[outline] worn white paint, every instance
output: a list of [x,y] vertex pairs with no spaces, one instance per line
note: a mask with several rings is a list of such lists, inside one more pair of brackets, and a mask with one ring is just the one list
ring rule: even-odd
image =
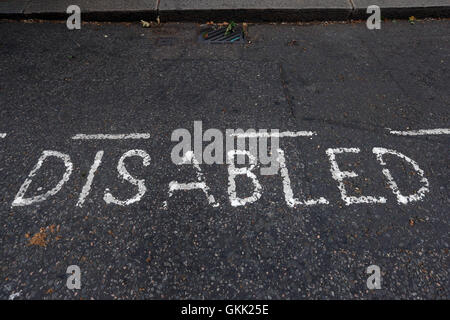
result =
[[353,178],[358,176],[355,172],[351,171],[341,171],[336,161],[335,154],[348,153],[359,153],[361,149],[357,148],[330,148],[326,150],[326,154],[328,155],[331,166],[330,170],[333,178],[338,182],[338,188],[340,191],[342,199],[346,205],[356,204],[363,203],[386,203],[386,198],[382,197],[366,196],[354,197],[356,196],[348,196],[345,188],[344,179],[347,178]]
[[6,133],[0,133],[0,138],[4,138],[8,135]]
[[406,196],[401,193],[399,189],[397,184],[390,173],[389,169],[385,168],[382,171],[388,182],[388,184],[393,193],[397,196],[397,202],[400,204],[404,204],[421,200],[425,197],[425,194],[429,192],[429,183],[428,179],[424,176],[424,172],[418,165],[415,161],[403,154],[395,150],[377,147],[372,150],[378,160],[382,166],[385,166],[386,164],[383,159],[383,154],[391,154],[396,156],[406,161],[411,164],[414,169],[418,174],[421,178],[420,181],[423,185],[416,193]]
[[[171,181],[169,184],[169,199],[173,195],[175,191],[184,191],[200,189],[206,196],[209,203],[214,207],[218,207],[220,203],[216,203],[214,196],[209,193],[210,190],[206,183],[203,173],[195,156],[192,151],[187,151],[185,155],[183,156],[181,164],[192,164],[196,171],[197,182],[183,183],[176,181]],[[167,201],[165,201],[163,205],[164,208],[167,208]]]
[[101,162],[104,152],[103,150],[97,152],[95,157],[94,162],[91,167],[85,184],[83,188],[76,206],[80,207],[84,204],[85,200],[88,195],[90,191],[95,174],[97,170],[101,163]]
[[423,129],[417,130],[401,131],[397,131],[388,129],[390,133],[390,134],[404,136],[411,136],[432,135],[443,135],[450,134],[450,129],[444,128],[437,128],[435,129]]
[[283,186],[283,190],[286,202],[289,207],[294,207],[300,205],[304,205],[309,206],[319,204],[330,204],[323,196],[317,199],[311,199],[302,201],[295,198],[294,197],[288,170],[286,166],[286,162],[283,149],[278,149],[278,155],[277,160],[279,164],[281,177],[282,177]]
[[[245,150],[231,150],[227,153],[228,165],[228,176],[229,180],[228,191],[229,198],[232,206],[243,206],[249,203],[252,203],[258,200],[261,196],[261,192],[262,188],[256,176],[252,171],[256,167],[257,163],[256,157],[253,156],[249,151]],[[251,196],[245,198],[241,198],[237,197],[235,179],[237,175],[245,175],[252,180],[254,190]],[[246,155],[249,159],[250,166],[248,167],[236,168],[234,164],[234,159],[236,155]]]
[[[43,201],[54,195],[60,191],[62,187],[69,179],[73,169],[73,165],[70,159],[69,155],[56,151],[43,151],[43,153],[23,184],[20,188],[11,206],[24,206]],[[29,198],[23,198],[30,185],[34,176],[35,176],[37,171],[41,168],[43,163],[48,157],[55,157],[61,159],[64,163],[66,170],[62,178],[54,188],[42,194]]]
[[146,133],[134,133],[130,134],[77,134],[71,138],[74,140],[115,140],[134,139],[148,139],[150,138],[150,134]]
[[146,152],[142,150],[134,149],[135,150],[130,150],[123,154],[118,163],[117,169],[119,174],[118,176],[134,185],[138,187],[138,193],[133,197],[127,200],[119,200],[114,197],[110,192],[109,188],[105,189],[104,200],[107,204],[111,204],[111,203],[123,206],[126,206],[136,202],[139,202],[147,190],[144,179],[137,179],[130,175],[125,167],[124,163],[125,159],[129,157],[138,156],[142,158],[144,166],[149,166],[151,158]]
[[315,133],[317,132],[309,131],[289,131],[279,132],[274,130],[274,132],[251,132],[237,133],[233,133],[229,136],[235,136],[241,138],[266,138],[273,137],[277,138],[290,137],[309,137],[317,134]]
[[13,300],[21,295],[22,291],[21,289],[19,292],[13,293],[10,295],[9,296],[9,300]]

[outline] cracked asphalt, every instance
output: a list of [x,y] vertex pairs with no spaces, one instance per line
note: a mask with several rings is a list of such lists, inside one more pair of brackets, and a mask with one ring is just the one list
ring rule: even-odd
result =
[[[81,30],[69,31],[63,22],[22,22],[0,21],[0,133],[5,134],[0,140],[0,299],[43,299],[449,299],[449,135],[398,136],[389,131],[449,128],[450,76],[450,20],[426,20],[411,24],[406,21],[383,22],[381,31],[369,31],[364,23],[294,24],[250,24],[246,45],[211,45],[198,43],[198,24],[167,24],[154,28],[143,28],[138,24],[83,23]],[[202,121],[203,129],[278,129],[282,131],[314,131],[314,137],[281,138],[294,197],[326,198],[330,204],[291,207],[286,203],[280,174],[264,176],[254,170],[262,189],[259,200],[237,208],[229,204],[227,164],[199,165],[219,207],[211,207],[202,191],[177,191],[169,198],[168,193],[170,181],[189,182],[197,180],[194,168],[188,165],[174,165],[169,154],[175,145],[170,136],[176,128],[185,128],[193,133],[194,121]],[[41,202],[12,207],[16,195],[45,149],[68,154],[74,170],[59,192]],[[422,185],[419,175],[408,162],[393,155],[385,155],[386,167],[381,166],[372,150],[377,147],[394,150],[414,160],[423,171],[430,188],[421,200],[400,204],[381,171],[388,167],[403,194],[414,194]],[[151,159],[147,167],[138,156],[125,160],[129,174],[144,181],[147,191],[139,201],[124,207],[103,201],[106,188],[118,199],[129,199],[137,193],[137,187],[117,175],[118,158],[131,149],[145,150]],[[358,174],[344,179],[348,195],[386,197],[386,203],[345,204],[331,172],[327,148],[358,148],[360,152],[335,155],[340,169]],[[66,169],[61,160],[48,158],[33,178],[25,196],[31,197],[56,186]],[[73,140],[75,134],[108,134],[150,133],[150,139],[120,140]],[[97,151],[105,151],[83,208],[76,205]],[[69,290],[66,286],[68,265],[79,265],[81,272],[81,290]],[[374,264],[381,268],[381,290],[368,290],[366,268]],[[236,177],[239,197],[251,196],[253,185],[247,176]]]

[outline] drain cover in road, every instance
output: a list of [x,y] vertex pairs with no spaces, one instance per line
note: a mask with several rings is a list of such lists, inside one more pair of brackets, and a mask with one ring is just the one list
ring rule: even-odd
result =
[[200,33],[199,38],[199,42],[206,43],[216,44],[217,43],[221,44],[240,43],[244,43],[244,36],[243,31],[241,27],[236,26],[232,31],[227,31],[227,27],[221,27],[217,29],[212,27],[204,30]]

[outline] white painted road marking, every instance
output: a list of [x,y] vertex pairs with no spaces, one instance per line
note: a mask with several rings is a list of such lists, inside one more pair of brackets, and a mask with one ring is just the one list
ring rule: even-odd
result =
[[134,185],[138,187],[138,193],[133,197],[127,200],[122,201],[117,199],[110,193],[110,189],[108,187],[105,191],[104,197],[104,201],[108,204],[112,203],[117,205],[126,206],[136,202],[139,202],[147,190],[144,179],[137,179],[132,176],[127,170],[124,163],[125,159],[136,156],[143,158],[143,166],[147,167],[150,164],[151,158],[144,150],[135,150],[130,150],[123,154],[118,163],[117,169],[119,173],[119,178],[129,182]]
[[[294,198],[290,179],[288,170],[286,166],[286,162],[283,149],[278,149],[278,156],[277,160],[279,163],[280,169],[280,173],[283,179],[283,191],[285,196],[285,200],[288,206],[293,207],[304,204],[304,205],[309,206],[319,204],[329,204],[328,200],[323,197],[321,197],[318,199],[301,200]],[[301,192],[301,193],[303,197],[303,192]]]
[[310,136],[317,135],[317,133],[312,131],[298,131],[294,132],[290,131],[287,131],[283,132],[261,132],[239,133],[234,133],[229,136],[235,136],[241,138],[266,138],[273,137],[277,138],[288,137],[295,137]]
[[359,153],[361,149],[357,148],[330,148],[326,150],[326,154],[328,155],[331,166],[330,170],[333,178],[338,182],[338,188],[341,194],[341,197],[347,206],[352,204],[367,203],[386,203],[387,199],[383,197],[365,196],[356,197],[347,195],[347,191],[345,187],[344,179],[349,178],[354,178],[359,176],[355,172],[351,171],[341,171],[336,160],[336,154],[349,153]]
[[22,290],[20,290],[20,291],[16,293],[12,293],[9,297],[9,300],[14,300],[15,298],[20,296],[22,292]]
[[[275,138],[271,143],[272,151],[275,147],[274,159],[269,159],[278,165],[273,173],[264,174],[261,167],[261,175],[275,175],[279,173],[282,179],[284,197],[288,206],[293,208],[299,205],[314,205],[319,204],[330,205],[329,201],[324,197],[306,200],[302,191],[299,191],[300,197],[295,199],[292,189],[284,151],[278,147],[277,138],[288,137],[311,137],[318,134],[314,131],[281,131],[274,129],[269,132],[265,129],[257,131],[250,129],[245,132],[241,129],[235,130],[227,130],[227,137],[237,137],[237,149],[227,150],[228,178],[228,196],[232,206],[244,206],[257,201],[261,198],[263,189],[253,170],[266,163],[263,159],[253,155],[250,151],[257,146],[251,144],[252,139],[259,139]],[[68,154],[48,150],[43,153],[14,198],[12,206],[25,206],[44,201],[58,193],[64,184],[68,181],[73,169],[73,165]],[[395,150],[377,147],[372,150],[378,161],[383,167],[382,172],[388,182],[389,187],[396,197],[398,203],[403,205],[424,199],[426,193],[430,192],[430,184],[423,171],[415,161]],[[336,154],[347,153],[360,153],[360,148],[328,148],[325,152],[330,160],[332,178],[338,182],[338,188],[346,205],[366,203],[375,203],[384,204],[388,202],[385,197],[365,196],[348,196],[345,188],[344,179],[354,178],[358,176],[354,171],[341,171],[336,160]],[[143,166],[149,166],[151,158],[145,150],[128,150],[120,159],[117,168],[119,177],[137,187],[137,192],[134,197],[126,200],[119,200],[112,195],[109,188],[105,189],[103,199],[105,203],[126,206],[140,201],[147,191],[144,179],[133,178],[125,167],[125,159],[136,156],[141,157]],[[66,169],[62,178],[54,188],[44,193],[27,198],[24,197],[33,178],[48,157],[56,157],[63,161]],[[418,174],[422,187],[413,194],[405,195],[401,193],[382,157],[385,153],[394,155],[412,165],[414,169]],[[214,207],[219,207],[207,184],[200,167],[200,163],[194,155],[196,146],[194,142],[194,153],[191,149],[185,153],[180,164],[186,164],[191,163],[197,172],[197,182],[181,183],[174,179],[169,184],[169,199],[177,191],[199,189],[204,192],[210,204]],[[127,134],[76,134],[70,138],[74,140],[95,140],[150,139],[150,133],[129,133]],[[96,155],[76,205],[81,208],[91,190],[95,174],[102,163],[104,151],[100,150]],[[240,175],[249,178],[253,185],[253,191],[251,196],[244,198],[237,197],[235,178]],[[429,129],[406,131],[396,131],[386,128],[392,134],[404,136],[450,134],[450,129]],[[249,160],[248,167],[235,167],[234,160],[238,160],[240,156]],[[250,139],[249,150],[245,150],[246,146],[241,142],[246,138]],[[259,154],[266,155],[266,151],[260,149]],[[0,133],[0,138],[6,137],[6,133]],[[167,201],[164,201],[164,207],[167,208]],[[42,187],[35,189],[40,192]]]
[[[257,165],[257,159],[249,151],[243,150],[232,150],[227,153],[228,161],[228,191],[230,202],[233,207],[246,205],[248,203],[252,203],[256,201],[261,197],[261,193],[262,187],[258,180],[256,176],[252,171]],[[254,190],[251,196],[245,198],[241,198],[237,197],[236,186],[235,180],[237,175],[245,175],[252,180]],[[247,169],[247,167],[236,168],[234,164],[234,159],[236,155],[244,155],[248,157],[250,165]]]
[[[175,191],[185,191],[199,189],[203,191],[207,198],[209,203],[214,207],[218,207],[220,203],[216,203],[214,196],[209,194],[210,188],[207,186],[206,181],[200,167],[198,162],[195,157],[193,151],[188,151],[183,158],[183,164],[192,164],[196,170],[197,174],[197,178],[198,182],[182,183],[175,181],[171,181],[169,184],[169,188],[168,197],[171,198]],[[162,207],[166,209],[169,203],[165,200]]]
[[[45,150],[20,188],[13,202],[11,207],[29,205],[46,200],[50,197],[56,195],[68,180],[73,170],[73,165],[68,154]],[[430,190],[430,184],[424,172],[414,160],[395,150],[377,147],[372,150],[378,161],[383,167],[382,172],[386,179],[391,190],[397,198],[398,204],[405,205],[411,202],[422,201]],[[263,191],[262,186],[254,171],[260,164],[255,156],[246,150],[232,150],[227,153],[228,177],[228,194],[230,202],[233,207],[242,206],[256,202],[261,198]],[[126,158],[137,156],[142,158],[142,164],[146,167],[150,165],[150,157],[145,150],[129,150],[122,155],[117,166],[119,177],[137,187],[138,191],[134,197],[126,200],[119,200],[112,195],[109,188],[105,189],[103,199],[105,203],[126,206],[140,201],[147,191],[144,179],[136,179],[126,170],[125,163]],[[369,203],[383,204],[387,202],[386,197],[362,196],[358,197],[348,196],[345,188],[344,179],[358,177],[357,173],[350,171],[340,171],[335,154],[348,153],[361,153],[359,148],[330,148],[326,150],[331,165],[332,178],[338,182],[338,188],[346,205]],[[53,189],[35,196],[26,198],[24,197],[34,177],[48,157],[55,157],[63,162],[66,168],[63,177]],[[383,154],[392,154],[409,163],[418,174],[422,187],[413,194],[404,195],[399,189],[383,158]],[[309,200],[300,200],[305,198],[302,191],[299,191],[300,198],[294,198],[291,182],[286,165],[286,161],[283,149],[278,149],[276,153],[279,164],[279,172],[282,178],[284,198],[289,207],[294,207],[302,205],[330,204],[325,197]],[[183,183],[172,181],[169,185],[169,199],[174,191],[183,190],[201,189],[206,195],[210,204],[214,207],[218,206],[207,185],[198,163],[194,157],[193,151],[189,151],[185,156],[183,163],[192,163],[197,172],[197,182]],[[104,151],[100,150],[96,155],[76,206],[82,206],[91,189],[94,176],[101,163]],[[251,196],[244,198],[238,197],[236,189],[236,179],[238,175],[247,177],[253,185],[253,191]],[[234,161],[240,154],[248,157],[250,164],[246,167],[235,167]],[[41,191],[43,187],[38,187],[36,191]],[[163,205],[167,208],[167,199]]]
[[[64,184],[68,181],[73,170],[73,165],[70,160],[70,156],[66,154],[56,151],[49,151],[45,150],[42,154],[37,163],[32,170],[20,188],[11,206],[24,206],[43,201],[47,200],[51,196],[57,194],[61,189]],[[23,198],[30,185],[34,176],[35,176],[37,171],[41,168],[44,162],[48,157],[55,157],[61,159],[64,163],[66,170],[62,178],[54,188],[50,190],[43,194],[38,195],[31,198]]]
[[102,150],[97,152],[94,162],[89,172],[87,180],[83,188],[76,206],[81,207],[90,191],[94,176],[99,166],[100,166],[104,151],[103,152]]
[[395,150],[377,147],[372,150],[376,155],[377,159],[382,166],[386,166],[386,164],[382,157],[385,154],[391,154],[403,159],[412,165],[414,169],[418,174],[421,179],[420,181],[423,185],[417,192],[411,195],[406,196],[401,193],[396,183],[391,174],[389,169],[385,168],[382,171],[388,181],[389,186],[394,194],[397,196],[397,200],[399,204],[407,204],[408,202],[412,202],[422,200],[429,191],[429,183],[428,179],[424,176],[424,172],[414,160],[399,152]]
[[396,135],[407,136],[411,136],[432,135],[441,135],[450,134],[450,129],[442,128],[438,128],[436,129],[422,129],[418,130],[402,131],[397,131],[389,129],[387,130],[390,130],[390,134]]
[[150,134],[146,133],[135,133],[131,134],[77,134],[71,138],[74,140],[115,140],[134,139],[148,139],[150,138]]
[[[282,132],[263,132],[241,133],[234,133],[230,135],[242,138],[267,138],[274,137],[278,138],[287,137],[300,137],[305,136],[305,137],[317,135],[317,133],[313,131],[286,131]],[[134,133],[132,134],[77,134],[72,137],[73,140],[111,140],[134,139],[149,139],[151,134],[145,133]],[[445,128],[425,129],[402,131],[392,130],[388,128],[387,129],[391,135],[411,136],[430,135],[443,135],[450,134],[450,129]],[[0,133],[0,138],[4,138],[8,135],[5,133]]]

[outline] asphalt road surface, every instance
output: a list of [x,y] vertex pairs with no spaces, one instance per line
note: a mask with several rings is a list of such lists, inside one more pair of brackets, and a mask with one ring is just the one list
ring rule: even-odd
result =
[[[169,299],[314,299],[449,298],[449,186],[450,20],[383,22],[381,30],[369,31],[364,24],[248,25],[248,44],[210,45],[197,42],[198,24],[168,24],[155,28],[143,28],[138,24],[83,24],[81,30],[68,31],[64,22],[38,23],[0,21],[0,299]],[[170,154],[178,142],[170,140],[174,130],[183,128],[194,137],[194,121],[201,121],[202,132],[214,127],[225,134],[226,129],[276,129],[280,131],[279,147],[284,156],[278,171],[268,175],[260,174],[265,165],[209,164],[174,164]],[[80,266],[81,289],[67,289],[67,269],[69,265]],[[368,266],[377,265],[381,272],[380,289],[367,288]],[[183,190],[173,189],[195,181]]]

